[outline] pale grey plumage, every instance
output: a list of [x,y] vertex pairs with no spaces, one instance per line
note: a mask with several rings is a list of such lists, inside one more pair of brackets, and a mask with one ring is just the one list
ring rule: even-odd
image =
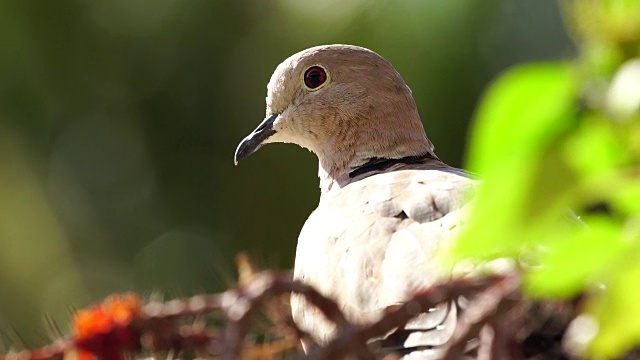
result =
[[[236,161],[249,155],[266,142],[292,142],[312,150],[319,158],[322,195],[318,207],[307,220],[299,236],[295,264],[295,277],[314,286],[322,293],[335,299],[350,320],[361,323],[375,321],[387,307],[404,302],[417,290],[427,287],[450,276],[452,264],[446,263],[443,256],[464,220],[469,196],[476,184],[464,172],[442,163],[433,152],[433,146],[426,136],[410,91],[400,76],[386,60],[367,49],[344,45],[332,45],[308,49],[294,55],[278,66],[268,86],[267,119],[238,146]],[[455,304],[442,304],[435,309],[419,315],[405,326],[405,336],[398,342],[380,340],[374,345],[383,353],[394,350],[407,354],[414,350],[407,358],[438,358],[438,347],[449,341],[455,328],[457,309]],[[293,320],[323,345],[335,336],[334,327],[300,297],[292,296]],[[327,82],[318,90],[307,88],[302,74],[316,64],[327,70]]]
[[[450,277],[452,264],[445,263],[442,257],[463,220],[468,205],[466,199],[476,183],[454,170],[432,161],[427,163],[406,166],[414,169],[399,170],[374,175],[348,185],[338,191],[322,197],[319,205],[306,222],[299,237],[296,255],[295,277],[313,285],[323,293],[339,300],[342,309],[351,321],[375,321],[386,307],[405,302],[415,291]],[[449,304],[443,304],[431,312],[422,314],[404,328],[416,330],[402,345],[406,347],[437,346],[443,345],[449,340],[455,327],[456,307]],[[301,328],[313,334],[320,343],[325,343],[334,336],[332,324],[326,321],[318,311],[307,305],[303,297],[293,296],[292,301],[294,319]]]

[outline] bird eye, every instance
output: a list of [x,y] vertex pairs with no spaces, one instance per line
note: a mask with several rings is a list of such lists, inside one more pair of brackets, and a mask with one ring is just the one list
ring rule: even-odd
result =
[[327,74],[324,68],[320,66],[312,66],[305,71],[304,76],[304,84],[308,89],[313,90],[317,89],[326,82],[327,78]]

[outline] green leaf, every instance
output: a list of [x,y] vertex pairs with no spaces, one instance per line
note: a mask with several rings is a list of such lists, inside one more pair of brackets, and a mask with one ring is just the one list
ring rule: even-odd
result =
[[[571,172],[554,150],[562,136],[575,122],[576,79],[569,66],[562,63],[547,63],[521,66],[508,72],[491,86],[479,108],[473,129],[468,160],[468,168],[482,175],[483,183],[475,198],[474,209],[469,225],[454,249],[456,255],[464,257],[483,257],[516,255],[524,239],[523,230],[536,225],[531,220],[533,205],[545,204],[546,199],[553,199],[558,192],[552,187],[560,184],[562,189],[571,184]],[[538,188],[541,182],[552,188]],[[548,181],[544,176],[554,176],[553,181]]]
[[491,86],[480,106],[475,120],[468,159],[468,165],[470,170],[483,174],[502,169],[500,162],[516,157],[520,159],[530,159],[537,156],[540,150],[570,126],[575,105],[576,93],[575,77],[568,65],[563,63],[546,63],[520,66],[506,73]]
[[[602,296],[588,305],[588,312],[595,316],[599,323],[599,332],[590,345],[589,350],[592,356],[597,357],[612,358],[621,354],[640,342],[640,298],[640,263],[637,255],[633,260],[625,264],[630,266],[624,267],[612,284]],[[636,254],[639,249],[635,248]]]
[[539,256],[535,270],[531,271],[526,275],[524,283],[525,290],[535,296],[567,297],[574,295],[585,287],[589,283],[604,280],[606,272],[614,267],[628,248],[628,244],[621,235],[622,230],[619,224],[606,217],[599,217],[585,220],[590,226],[557,233],[555,237],[547,239],[544,252]]
[[613,203],[616,208],[628,214],[640,215],[640,182],[636,179],[629,179],[620,185],[616,192],[612,195],[613,199]]
[[592,116],[584,118],[580,129],[572,134],[571,138],[566,141],[564,151],[568,161],[580,174],[582,177],[587,178],[597,176],[602,176],[613,169],[631,161],[630,156],[621,142],[621,138],[614,132],[613,123],[608,119],[602,117]]

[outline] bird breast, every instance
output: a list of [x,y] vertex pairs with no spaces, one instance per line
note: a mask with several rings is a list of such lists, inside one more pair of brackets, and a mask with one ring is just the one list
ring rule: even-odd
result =
[[[405,301],[418,290],[450,276],[451,268],[443,255],[457,229],[467,205],[467,195],[476,182],[458,174],[434,170],[404,170],[375,175],[348,185],[338,191],[323,196],[319,205],[304,225],[298,241],[294,277],[313,286],[323,294],[335,299],[349,320],[358,323],[375,321],[386,307]],[[335,331],[333,324],[326,321],[321,313],[307,304],[301,297],[293,296],[292,301],[294,319],[302,329],[310,333],[321,343],[328,341]],[[433,322],[441,321],[438,314],[433,314]]]

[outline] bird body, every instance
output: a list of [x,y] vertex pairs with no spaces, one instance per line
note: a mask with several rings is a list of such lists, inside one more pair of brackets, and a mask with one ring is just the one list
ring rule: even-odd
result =
[[[307,220],[300,234],[296,252],[295,277],[315,287],[323,294],[338,300],[342,310],[349,320],[357,323],[372,322],[378,319],[387,307],[403,303],[417,291],[449,277],[452,265],[444,260],[443,256],[463,219],[469,193],[473,189],[475,182],[439,164],[413,164],[413,169],[399,170],[373,175],[348,185],[338,191],[322,196],[319,206]],[[407,348],[443,345],[452,335],[455,328],[456,308],[450,304],[443,304],[437,308],[416,318],[408,327],[413,329],[413,336],[403,340],[399,346]],[[319,311],[308,305],[303,297],[294,295],[292,299],[293,316],[298,326],[316,336],[316,342],[325,343],[335,335],[332,323],[325,320]]]
[[[321,193],[319,205],[306,222],[299,236],[296,254],[294,276],[336,301],[350,321],[363,324],[377,320],[388,307],[404,302],[417,291],[449,277],[453,266],[443,256],[464,219],[469,198],[477,182],[469,178],[465,172],[446,165],[435,155],[433,146],[426,135],[410,90],[390,63],[371,50],[347,45],[330,45],[307,49],[290,57],[277,67],[268,85],[267,117],[257,129],[243,140],[236,151],[236,162],[269,142],[292,142],[309,149],[318,156]],[[436,348],[450,340],[455,329],[457,310],[456,303],[447,303],[415,316],[405,327],[375,344],[383,352],[395,351],[417,358],[434,358],[437,354]],[[293,295],[292,300],[293,318],[297,325],[322,345],[336,336],[335,327],[301,297]]]

